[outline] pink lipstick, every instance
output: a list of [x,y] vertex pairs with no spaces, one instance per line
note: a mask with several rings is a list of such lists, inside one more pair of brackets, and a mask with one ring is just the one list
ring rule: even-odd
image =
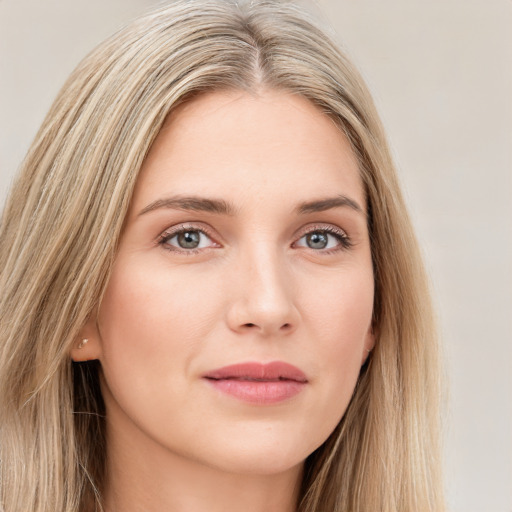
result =
[[308,381],[304,373],[295,366],[279,361],[265,363],[251,362],[226,366],[206,373],[203,377],[208,383],[221,392],[250,403],[266,405],[275,404],[286,400],[300,393],[305,387]]

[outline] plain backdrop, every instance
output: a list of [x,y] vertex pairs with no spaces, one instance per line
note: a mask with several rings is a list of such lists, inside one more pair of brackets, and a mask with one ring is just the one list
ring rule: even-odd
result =
[[[433,284],[445,348],[450,388],[446,419],[446,488],[452,512],[512,512],[512,83],[512,0],[320,0],[311,8],[331,27],[336,37],[367,79],[386,127]],[[160,3],[152,0],[0,0],[0,206],[4,201],[11,179],[60,86],[81,58],[106,37],[136,15]]]

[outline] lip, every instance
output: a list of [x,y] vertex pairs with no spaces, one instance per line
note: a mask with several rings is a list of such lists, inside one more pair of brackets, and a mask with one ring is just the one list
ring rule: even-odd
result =
[[223,393],[249,403],[265,405],[275,404],[289,399],[298,394],[304,389],[308,382],[306,375],[298,368],[290,364],[280,361],[275,361],[268,363],[250,362],[231,365],[210,371],[202,376],[212,387]]

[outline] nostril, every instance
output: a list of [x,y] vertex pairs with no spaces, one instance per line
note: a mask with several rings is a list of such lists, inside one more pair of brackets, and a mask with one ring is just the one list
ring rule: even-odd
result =
[[[250,329],[248,330],[256,329],[260,329],[260,328],[259,324],[251,323],[253,322],[247,322],[249,323],[244,323],[241,327],[245,329]],[[289,331],[293,330],[293,325],[290,323],[285,323],[281,325],[279,329],[281,332],[285,331]],[[262,328],[263,331],[266,331],[266,328]]]

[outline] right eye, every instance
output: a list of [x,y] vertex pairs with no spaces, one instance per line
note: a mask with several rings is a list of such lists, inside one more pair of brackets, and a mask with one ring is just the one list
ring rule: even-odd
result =
[[181,227],[181,228],[164,233],[161,237],[159,243],[163,247],[168,250],[173,251],[190,253],[194,253],[199,250],[214,247],[218,247],[219,245],[215,243],[205,231],[197,228],[193,228]]

